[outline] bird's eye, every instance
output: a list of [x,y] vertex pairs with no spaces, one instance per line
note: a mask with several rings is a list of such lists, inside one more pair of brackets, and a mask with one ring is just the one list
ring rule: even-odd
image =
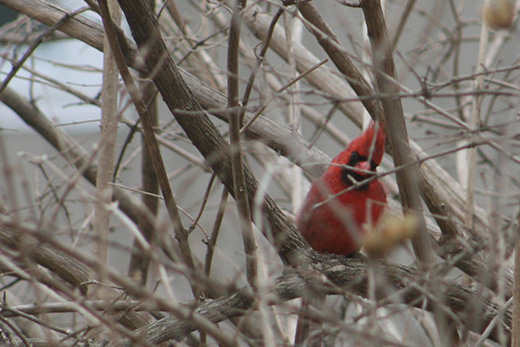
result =
[[360,156],[358,152],[355,151],[351,153],[351,155],[350,162],[354,164],[358,162],[359,162],[360,158]]

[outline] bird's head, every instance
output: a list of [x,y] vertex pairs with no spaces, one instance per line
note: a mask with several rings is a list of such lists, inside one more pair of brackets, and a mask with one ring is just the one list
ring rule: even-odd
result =
[[[381,163],[384,152],[385,144],[385,133],[382,124],[377,124],[371,123],[364,133],[352,141],[345,150],[336,157],[332,163],[338,165],[346,165],[341,168],[341,180],[350,187],[355,183],[360,182],[372,177],[377,167]],[[362,190],[368,189],[369,184],[363,184],[355,189]]]

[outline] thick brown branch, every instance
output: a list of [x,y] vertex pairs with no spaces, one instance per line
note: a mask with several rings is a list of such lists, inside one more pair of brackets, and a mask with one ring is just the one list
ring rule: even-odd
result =
[[297,3],[298,8],[306,20],[308,21],[307,25],[309,29],[315,36],[319,43],[334,63],[338,69],[346,78],[352,88],[360,98],[361,101],[370,115],[375,119],[381,119],[381,113],[382,111],[377,99],[369,97],[374,95],[374,90],[368,83],[359,69],[355,66],[354,62],[350,59],[348,54],[340,44],[336,36],[316,7],[313,1],[303,1]]
[[[144,54],[145,65],[167,105],[181,127],[232,195],[234,195],[233,173],[232,175],[230,148],[221,135],[209,119],[187,85],[169,54],[161,37],[155,16],[146,1],[137,1],[133,2],[121,1],[120,4],[125,14],[135,40]],[[262,206],[257,207],[263,211],[269,224],[268,238],[274,238],[275,244],[280,249],[280,255],[291,263],[295,261],[294,251],[297,245],[303,242],[292,225],[287,222],[283,213],[269,196],[259,190],[258,183],[249,170],[244,165],[244,173],[249,205],[255,207],[255,195],[261,194],[262,200]]]
[[[0,244],[9,249],[30,256],[28,260],[46,268],[52,273],[60,277],[69,285],[73,288],[79,288],[84,295],[86,292],[86,287],[84,284],[89,282],[90,278],[89,276],[90,272],[88,267],[81,262],[65,254],[59,249],[26,234],[11,223],[7,223],[3,220],[0,220]],[[150,317],[145,314],[130,311],[121,318],[121,322],[127,327],[133,329],[140,327],[150,322]],[[62,282],[53,280],[46,283],[49,287],[56,289],[57,291],[70,290],[70,288],[63,288]],[[121,292],[110,290],[116,298]],[[78,302],[82,299],[77,299]]]
[[[383,94],[392,94],[398,91],[398,86],[391,80],[396,80],[396,72],[393,57],[393,52],[388,49],[389,43],[387,39],[386,26],[380,1],[361,1],[369,38],[371,43],[376,82],[378,91]],[[433,264],[434,257],[427,232],[423,213],[419,187],[419,171],[418,166],[412,165],[404,168],[396,173],[400,196],[404,211],[413,211],[419,224],[419,231],[412,239],[414,250],[418,258],[423,265]],[[408,164],[414,161],[408,138],[401,101],[399,98],[382,97],[381,101],[384,113],[384,118],[387,136],[390,144],[393,159],[396,167]]]
[[[302,296],[302,293],[308,293],[317,290],[323,293],[332,294],[342,294],[346,291],[367,297],[368,287],[368,265],[361,260],[314,253],[311,257],[313,268],[324,274],[330,282],[325,283],[316,277],[317,281],[313,283],[308,281],[313,276],[306,276],[304,280],[300,274],[289,272],[278,278],[272,292],[272,298],[269,303],[276,304]],[[386,263],[381,265],[381,274],[395,291],[383,293],[379,293],[377,299],[383,302],[391,295],[400,291],[398,298],[393,297],[392,302],[410,304],[419,308],[424,308],[424,290],[418,287],[418,283],[425,283],[416,271],[406,267]],[[453,282],[448,282],[445,286],[445,304],[458,318],[463,325],[471,321],[466,316],[467,303],[476,300],[482,300],[482,306],[480,314],[482,320],[476,325],[465,326],[474,332],[481,333],[499,312],[499,307],[489,300],[481,299],[479,293],[467,289]],[[233,317],[244,315],[254,309],[256,304],[255,299],[243,293],[235,293],[215,300],[208,302],[196,309],[196,313],[215,323]],[[191,322],[171,317],[167,317],[140,330],[146,333],[147,339],[155,343],[159,343],[171,339],[181,339],[195,329]],[[505,311],[504,320],[501,324],[505,331],[510,332],[511,320],[511,311]],[[496,341],[498,337],[496,328],[489,337]],[[432,300],[428,300],[428,309],[432,310]]]
[[[276,280],[269,304],[279,304],[317,290],[327,294],[336,294],[353,293],[364,297],[368,296],[369,266],[363,259],[349,258],[314,252],[301,244],[301,254],[305,254],[313,272],[326,275],[327,281],[320,275],[314,276],[289,269]],[[165,318],[140,329],[146,336],[149,341],[156,343],[170,339],[182,339],[190,332],[205,326],[210,322],[216,323],[230,318],[244,315],[256,308],[256,299],[246,293],[240,292],[224,296],[218,299],[206,302],[191,313],[186,308],[174,307],[163,300],[151,298],[146,289],[109,272],[113,281],[123,286],[136,297],[144,297],[152,299],[147,305],[176,313],[175,316]],[[41,232],[31,228],[19,226],[0,219],[0,242],[11,250],[20,251],[20,239],[15,236],[24,233],[23,243],[25,252],[31,253],[34,261],[59,273],[64,269],[88,273],[86,266],[98,266],[94,263],[86,259],[77,252],[65,246],[59,247],[59,243],[48,237],[48,231]],[[378,267],[379,275],[386,281],[388,290],[378,292],[376,299],[383,305],[391,303],[403,303],[412,305],[422,309],[426,298],[428,304],[427,309],[431,311],[433,298],[425,296],[425,288],[430,284],[421,274],[412,268],[382,262]],[[465,327],[480,334],[500,311],[499,306],[489,300],[482,298],[480,292],[470,290],[452,281],[448,281],[443,284],[445,304],[458,318],[462,324],[472,324]],[[477,302],[482,303],[478,315],[481,319],[476,323],[466,316],[468,303]],[[510,333],[511,321],[511,312],[506,310],[501,324],[506,332]],[[490,333],[490,338],[496,341],[498,337],[496,328]],[[72,252],[79,260],[71,258]]]

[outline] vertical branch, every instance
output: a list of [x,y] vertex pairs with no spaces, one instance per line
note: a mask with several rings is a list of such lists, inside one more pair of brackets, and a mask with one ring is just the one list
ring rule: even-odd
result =
[[[520,347],[520,239],[518,236],[515,245],[514,268],[514,280],[513,297],[512,320],[512,347]],[[518,214],[517,219],[517,223],[520,223],[520,214]]]
[[[104,50],[103,86],[101,94],[102,110],[101,130],[100,139],[99,162],[96,180],[96,190],[97,200],[95,206],[94,228],[95,236],[94,253],[101,265],[98,271],[97,277],[101,282],[106,278],[104,271],[108,258],[110,219],[111,212],[108,207],[111,204],[113,192],[112,185],[108,184],[112,181],[115,159],[115,149],[117,137],[118,121],[118,98],[119,74],[110,45],[108,41],[108,37],[105,36],[103,44]],[[115,23],[119,23],[121,19],[121,12],[116,0],[109,0],[108,5],[113,16],[112,18]],[[89,293],[99,293],[103,291],[96,290]]]
[[[403,166],[402,170],[397,171],[396,176],[404,211],[413,213],[418,221],[419,231],[412,239],[413,248],[422,266],[427,266],[433,263],[434,258],[423,214],[418,181],[418,165],[409,165],[415,161],[410,147],[400,98],[381,97],[386,130],[394,161],[396,167]],[[395,83],[396,73],[392,53],[389,49],[387,38],[386,26],[381,6],[379,1],[363,0],[361,2],[367,26],[368,35],[371,42],[377,88],[379,93],[389,95],[398,93],[398,87]]]
[[[98,0],[104,27],[116,60],[117,65],[127,89],[135,106],[141,120],[146,143],[158,178],[159,185],[165,201],[166,208],[174,229],[176,238],[179,244],[181,258],[185,265],[190,269],[194,270],[194,264],[190,247],[188,241],[188,235],[182,224],[177,206],[171,189],[166,171],[161,155],[147,108],[141,97],[137,87],[125,61],[118,41],[116,32],[110,17],[110,13],[105,0]],[[192,291],[195,297],[198,297],[198,290],[192,286]]]
[[[488,261],[489,269],[495,269],[497,280],[497,285],[496,296],[501,300],[507,301],[507,296],[506,291],[510,291],[506,286],[504,273],[506,272],[506,264],[509,257],[507,248],[512,249],[506,243],[509,238],[501,226],[504,220],[501,214],[501,208],[503,205],[503,199],[505,195],[504,187],[507,185],[506,180],[506,175],[507,171],[502,169],[507,165],[506,157],[503,152],[498,152],[494,160],[493,189],[494,194],[490,197],[489,220],[490,230],[495,231],[490,233],[491,244],[488,246],[491,254]],[[502,138],[499,142],[504,148],[508,148],[508,130],[506,125],[498,125],[496,128],[499,132]],[[502,345],[506,340],[505,332],[500,326],[498,329],[498,336]]]
[[[385,122],[386,131],[389,141],[395,168],[404,165],[402,170],[397,171],[396,176],[404,214],[413,214],[418,224],[418,230],[411,239],[413,248],[418,260],[418,266],[425,270],[431,268],[435,260],[422,209],[419,184],[420,173],[418,165],[414,164],[414,158],[410,146],[400,98],[382,97],[381,100]],[[368,0],[361,0],[362,7],[372,48],[377,91],[384,95],[390,95],[398,93],[398,87],[396,83],[396,71],[390,44],[387,34],[385,21],[380,1]],[[429,285],[429,289],[441,296],[438,301],[433,304],[434,315],[439,333],[444,343],[451,344],[455,343],[458,338],[454,326],[443,310],[441,288],[433,281]]]
[[[284,11],[284,16],[285,39],[287,47],[287,61],[289,65],[289,81],[296,81],[285,87],[288,91],[287,98],[287,114],[286,121],[289,128],[294,132],[300,134],[302,133],[302,125],[300,107],[299,88],[297,64],[294,48],[295,43],[300,44],[302,40],[302,33],[303,25],[302,21],[291,16],[289,12]],[[305,182],[301,168],[291,163],[287,164],[286,158],[280,157],[277,162],[287,167],[286,174],[290,179],[290,183],[286,185],[290,192],[290,198],[292,211],[296,213],[300,209],[305,197]],[[288,340],[294,341],[295,346],[302,342],[308,335],[308,330],[309,324],[306,324],[304,317],[299,316],[295,327],[296,331],[293,333],[292,329],[282,329]],[[299,315],[303,315],[306,308],[310,308],[306,304],[306,300],[302,300]],[[315,324],[314,327],[318,330],[320,327]],[[300,334],[298,334],[298,328],[300,328]],[[276,88],[279,91],[282,87]]]
[[240,224],[246,256],[247,279],[252,288],[256,287],[257,268],[256,255],[256,248],[250,214],[250,210],[245,183],[240,145],[240,130],[241,126],[240,122],[239,91],[239,53],[241,18],[241,10],[246,6],[246,0],[236,0],[232,17],[229,36],[228,57],[228,106],[230,114],[229,126],[230,130],[231,156],[231,160],[233,175],[233,182],[236,198]]
[[[143,194],[142,201],[153,217],[157,215],[159,200],[155,195],[159,194],[159,189],[157,175],[154,169],[153,163],[148,146],[144,134],[142,140],[143,146],[141,162],[142,190],[152,194]],[[143,253],[143,249],[137,239],[135,239],[132,250],[132,254],[129,266],[129,276],[142,284],[146,284],[148,270],[150,262],[150,258],[149,254]],[[158,122],[158,111],[157,102],[155,98],[156,90],[152,82],[147,81],[142,84],[143,95],[143,99],[147,101],[149,105],[148,112],[153,127],[157,126]],[[145,239],[151,244],[154,242],[156,229],[150,220],[143,213],[139,217],[138,226]],[[143,78],[145,78],[144,74],[141,74]]]
[[[482,90],[484,78],[483,72],[488,44],[489,30],[486,24],[482,23],[479,47],[479,53],[476,71],[475,86],[474,85],[475,94],[472,101],[471,118],[470,123],[472,134],[469,136],[471,141],[477,139],[477,132],[480,125],[480,107],[482,99],[482,95],[478,94],[478,91]],[[475,180],[476,160],[477,148],[474,147],[467,150],[468,154],[467,160],[468,164],[466,180],[466,214],[465,223],[467,228],[472,229],[474,228],[473,222],[474,204],[474,192]]]
[[[297,42],[300,43],[302,38],[302,29],[303,23],[299,20],[291,20],[288,12],[284,12],[284,22],[288,52],[288,61],[290,70],[289,79],[291,81],[296,80],[297,76],[297,71],[296,60],[293,47],[293,42]],[[301,119],[299,93],[299,82],[295,82],[287,88],[289,98],[287,123],[290,129],[295,132],[301,134]],[[290,165],[288,169],[294,183],[288,187],[291,192],[291,202],[293,211],[297,210],[301,204],[304,197],[305,197],[303,189],[303,174],[300,168],[299,168],[294,165]]]

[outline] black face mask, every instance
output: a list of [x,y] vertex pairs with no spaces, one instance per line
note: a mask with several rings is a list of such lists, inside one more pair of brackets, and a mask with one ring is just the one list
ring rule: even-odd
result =
[[[350,167],[355,167],[358,163],[369,160],[367,156],[360,155],[358,152],[355,151],[351,153],[350,161],[347,164],[349,167],[344,167],[341,171],[341,179],[346,185],[351,186],[355,183],[361,182],[369,178],[373,177],[373,174],[362,173],[355,170]],[[361,191],[368,190],[370,182],[357,186],[355,190]],[[375,171],[377,165],[372,159],[370,162],[371,171]],[[352,181],[355,180],[356,182]]]

